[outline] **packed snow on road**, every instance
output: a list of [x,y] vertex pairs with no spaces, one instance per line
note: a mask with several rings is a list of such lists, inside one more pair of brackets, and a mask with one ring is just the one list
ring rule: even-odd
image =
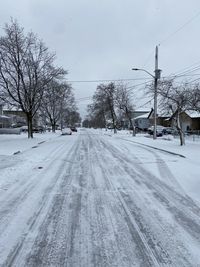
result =
[[[108,131],[79,129],[77,133],[70,135],[62,135],[58,133],[36,134],[33,140],[28,140],[25,135],[0,135],[0,266],[17,266],[21,267],[34,266],[63,266],[76,267],[117,266],[121,267],[138,266],[144,267],[159,266],[196,267],[200,266],[200,164],[199,156],[200,143],[188,143],[184,148],[180,148],[177,143],[172,140],[153,140],[144,136],[132,137],[129,133],[115,135]],[[151,146],[164,149],[157,150]]]

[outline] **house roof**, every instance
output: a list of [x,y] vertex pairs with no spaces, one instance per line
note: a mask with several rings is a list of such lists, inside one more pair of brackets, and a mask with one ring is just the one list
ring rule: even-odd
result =
[[151,110],[151,108],[139,108],[134,110],[136,111],[134,112],[142,112],[149,113]]
[[135,119],[146,118],[148,118],[149,114],[149,112],[144,114],[143,114],[139,116],[135,117]]
[[196,111],[185,111],[185,113],[189,116],[191,117],[189,118],[200,118],[200,112]]
[[[168,113],[170,112],[166,112],[162,111],[162,112],[158,110],[157,115],[157,117],[164,118],[172,117],[170,116],[172,115]],[[154,115],[154,111],[153,108],[149,114],[148,118],[152,118]]]
[[9,117],[4,115],[0,115],[0,118],[5,119],[12,119]]

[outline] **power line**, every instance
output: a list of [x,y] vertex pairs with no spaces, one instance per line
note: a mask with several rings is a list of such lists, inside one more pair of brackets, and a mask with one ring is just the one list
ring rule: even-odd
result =
[[190,81],[190,85],[191,84],[195,82],[200,80],[200,78],[197,78],[197,79]]
[[135,88],[142,85],[146,85],[150,83],[151,81],[152,83],[152,79],[151,79],[147,82],[145,82],[133,85],[126,88],[126,90],[127,88],[129,92],[130,91],[134,89],[137,89]]
[[[199,64],[200,62],[200,61],[198,61],[194,63],[193,64],[188,66],[189,67],[186,67],[176,72],[175,74],[179,74],[183,72],[191,69],[191,67],[194,67],[196,65],[198,65],[195,67],[198,67],[199,65],[196,64]],[[172,76],[174,74],[173,72]]]
[[89,97],[85,97],[76,99],[76,101],[85,101],[93,99],[92,98],[92,96],[87,96]]
[[154,98],[153,98],[149,100],[140,106],[136,108],[138,109],[141,108],[148,104],[152,102]]
[[144,62],[144,65],[143,63],[142,68],[144,68],[150,60],[153,55],[154,55],[155,51],[153,49],[147,58]]
[[200,11],[188,20],[181,26],[176,30],[170,34],[169,35],[169,36],[162,40],[159,44],[160,45],[165,42],[173,36],[184,28],[194,20],[200,15]]
[[149,80],[149,78],[148,78],[142,77],[144,78],[138,78],[132,79],[126,78],[128,79],[122,78],[124,79],[114,79],[98,80],[76,80],[68,81],[66,82],[73,83],[93,83],[108,82],[112,82],[119,81],[117,82],[124,81],[129,81],[144,80]]
[[198,73],[194,74],[187,74],[177,75],[171,76],[173,75],[169,76],[171,75],[167,76],[164,76],[161,78],[166,79],[176,79],[180,78],[187,77],[199,76],[200,74]]
[[186,76],[190,73],[192,73],[200,69],[200,65],[199,65],[195,67],[182,72],[177,74],[178,75],[173,75],[176,76],[184,76],[185,75]]

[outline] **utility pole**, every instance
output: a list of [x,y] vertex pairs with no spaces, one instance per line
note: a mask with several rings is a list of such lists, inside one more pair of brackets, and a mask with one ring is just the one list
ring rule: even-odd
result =
[[156,134],[157,128],[157,91],[158,79],[160,79],[160,75],[161,71],[162,70],[158,69],[158,46],[156,46],[155,55],[155,67],[154,84],[154,126],[153,139],[156,139],[157,137],[157,132]]
[[155,75],[152,75],[151,73],[144,69],[132,68],[132,70],[137,71],[143,71],[147,73],[149,75],[154,79],[154,124],[153,139],[156,139],[157,137],[157,132],[156,134],[157,126],[157,91],[158,79],[160,79],[161,71],[162,70],[158,69],[158,46],[156,46],[155,55]]

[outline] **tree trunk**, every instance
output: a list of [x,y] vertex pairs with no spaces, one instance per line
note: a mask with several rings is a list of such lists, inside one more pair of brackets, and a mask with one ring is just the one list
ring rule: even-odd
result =
[[63,118],[61,117],[60,125],[61,127],[61,132],[63,129]]
[[132,136],[136,136],[136,131],[134,123],[133,123],[131,118],[129,118],[129,120],[132,130],[133,128],[132,132]]
[[104,126],[106,129],[107,132],[107,126],[105,114],[103,111],[103,120]]
[[52,132],[55,133],[56,129],[56,122],[54,121],[53,120],[51,124],[52,128]]
[[185,145],[185,137],[183,132],[181,128],[180,121],[180,113],[178,110],[177,115],[177,129],[179,134],[180,140],[180,144],[181,146]]
[[116,124],[116,118],[115,120],[116,116],[114,111],[111,107],[111,114],[113,125],[114,133],[117,133]]
[[130,114],[129,113],[128,109],[126,107],[126,115],[129,121],[130,125],[130,126],[133,130],[132,135],[135,136],[136,136],[135,126],[133,122]]
[[30,113],[26,113],[27,120],[28,130],[28,138],[33,138],[33,127],[32,122],[33,118],[31,113],[29,112]]

